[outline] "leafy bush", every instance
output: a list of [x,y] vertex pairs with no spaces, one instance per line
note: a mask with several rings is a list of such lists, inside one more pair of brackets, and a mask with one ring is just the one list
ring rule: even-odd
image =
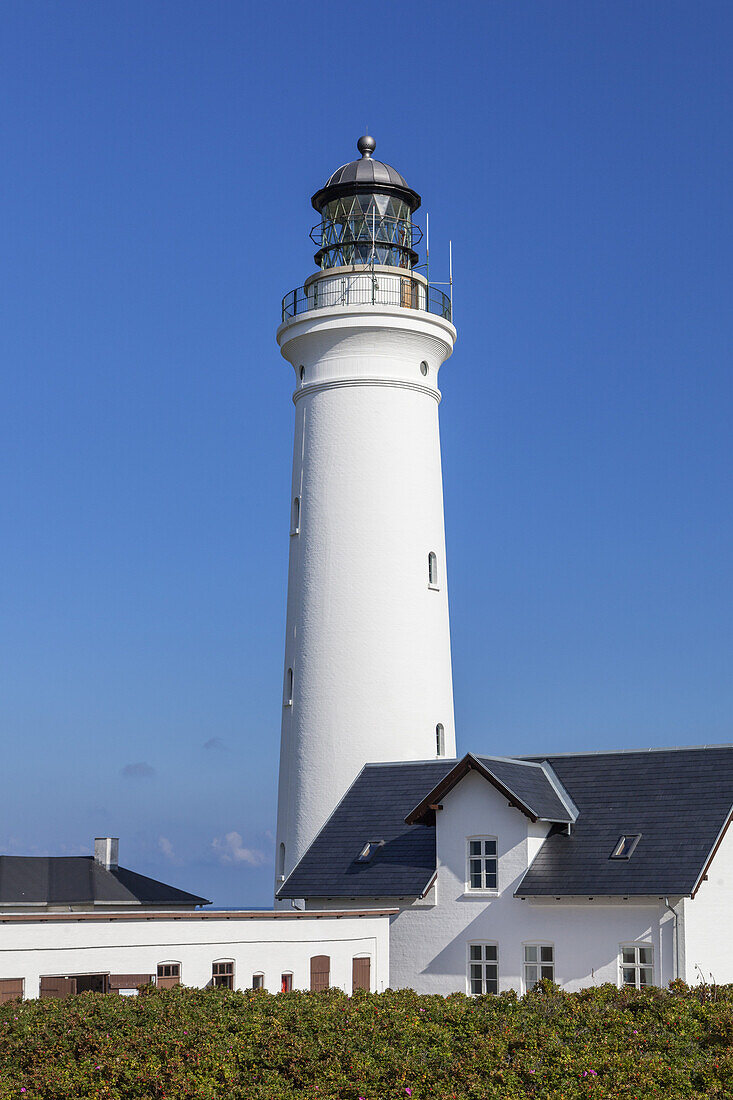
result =
[[179,988],[164,992],[148,987],[136,999],[87,993],[61,1001],[11,1002],[0,1007],[0,1100],[36,1100],[165,1098],[175,1100],[469,1100],[525,1098],[634,1100],[733,1097],[733,988],[691,990],[678,981],[667,991],[652,989],[638,992],[605,986],[568,995],[549,983],[520,999],[513,993],[471,999],[463,995],[421,996],[409,991],[347,996],[340,992],[280,994]]

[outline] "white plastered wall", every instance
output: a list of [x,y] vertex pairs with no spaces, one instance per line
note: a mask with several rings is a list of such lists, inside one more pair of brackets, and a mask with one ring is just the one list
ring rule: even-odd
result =
[[180,962],[182,981],[185,985],[204,987],[211,981],[213,961],[234,961],[234,988],[251,988],[253,974],[263,973],[265,989],[279,993],[282,973],[293,973],[293,989],[310,988],[310,958],[315,955],[330,956],[330,985],[352,992],[352,961],[355,956],[370,957],[372,991],[381,991],[389,985],[389,919],[387,915],[312,916],[301,914],[264,915],[260,913],[221,916],[155,917],[128,919],[8,920],[0,924],[0,978],[24,979],[26,997],[38,997],[40,977],[98,973],[127,974],[155,974],[159,962]]
[[[672,977],[673,955],[672,921],[659,898],[632,901],[594,899],[528,901],[512,896],[531,857],[535,856],[547,825],[533,824],[475,772],[471,772],[443,800],[443,810],[437,813],[438,872],[435,907],[408,906],[393,918],[391,933],[391,985],[445,994],[455,991],[467,992],[467,953],[470,942],[498,943],[500,990],[511,988],[523,993],[523,947],[525,943],[553,943],[555,950],[555,981],[570,990],[606,982],[619,983],[618,955],[621,944],[650,943],[654,949],[655,981],[664,984]],[[466,838],[477,835],[497,836],[499,859],[499,882],[496,896],[466,893]]]
[[682,902],[681,943],[681,961],[682,975],[689,984],[713,981],[720,984],[733,982],[733,937],[731,933],[731,917],[733,913],[733,828],[728,828],[708,870],[707,881],[702,882],[694,899],[687,898]]

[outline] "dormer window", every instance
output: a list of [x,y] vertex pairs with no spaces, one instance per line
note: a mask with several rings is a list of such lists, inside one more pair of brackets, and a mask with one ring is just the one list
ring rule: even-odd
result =
[[472,837],[467,840],[467,891],[493,892],[497,891],[497,874],[498,866],[496,837]]
[[620,837],[616,845],[609,858],[613,859],[626,860],[630,859],[641,838],[641,834],[625,834]]
[[374,840],[366,843],[357,857],[356,862],[362,863],[366,863],[371,861],[378,850],[384,846],[384,840]]

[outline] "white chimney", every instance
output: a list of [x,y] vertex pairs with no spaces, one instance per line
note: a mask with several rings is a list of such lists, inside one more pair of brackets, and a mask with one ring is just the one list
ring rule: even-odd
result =
[[104,837],[102,838],[95,838],[94,851],[94,860],[108,870],[116,870],[118,866],[119,838]]

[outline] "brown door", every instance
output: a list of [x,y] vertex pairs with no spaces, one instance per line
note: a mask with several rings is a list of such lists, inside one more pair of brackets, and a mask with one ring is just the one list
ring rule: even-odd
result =
[[2,979],[0,982],[0,1004],[23,997],[23,979]]
[[311,973],[311,991],[322,991],[328,989],[330,984],[330,957],[325,955],[311,957],[310,967]]
[[61,999],[76,994],[76,982],[75,978],[56,977],[41,977],[40,984],[40,998],[52,998]]
[[154,980],[152,974],[127,974],[117,975],[111,974],[109,977],[109,992],[118,993],[120,989],[137,989],[137,986],[146,985]]
[[370,991],[371,987],[370,972],[370,957],[354,957],[352,964],[352,991],[361,990]]

